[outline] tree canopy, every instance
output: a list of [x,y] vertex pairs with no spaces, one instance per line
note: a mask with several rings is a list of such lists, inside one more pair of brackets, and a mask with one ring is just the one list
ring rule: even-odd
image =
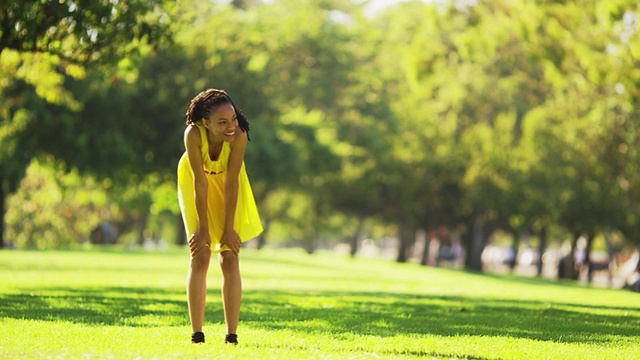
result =
[[632,244],[639,245],[638,111],[640,75],[640,41],[637,4],[630,0],[565,2],[528,1],[438,2],[405,1],[372,13],[364,1],[263,1],[204,2],[188,0],[171,3],[142,1],[96,2],[27,2],[2,5],[1,101],[0,158],[4,193],[14,190],[30,159],[42,153],[56,156],[70,166],[101,176],[142,179],[147,174],[157,174],[159,181],[174,181],[176,163],[183,150],[181,138],[187,101],[205,87],[225,88],[250,119],[252,139],[245,158],[265,225],[274,222],[273,231],[312,250],[317,240],[349,237],[362,230],[362,221],[369,220],[395,228],[401,240],[398,260],[405,261],[414,244],[412,234],[418,229],[453,228],[462,235],[468,255],[467,268],[480,270],[480,254],[495,229],[516,233],[561,229],[559,236],[593,235],[615,228]]

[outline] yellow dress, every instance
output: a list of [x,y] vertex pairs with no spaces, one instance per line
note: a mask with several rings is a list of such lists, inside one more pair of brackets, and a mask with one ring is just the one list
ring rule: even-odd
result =
[[[202,125],[196,124],[200,131],[202,142],[201,150],[205,175],[208,183],[207,198],[207,213],[210,237],[212,242],[214,252],[219,252],[228,248],[222,249],[219,242],[223,232],[224,210],[224,184],[230,151],[229,142],[223,142],[222,150],[216,161],[210,160],[206,130]],[[239,184],[236,211],[234,221],[234,228],[243,243],[259,235],[263,230],[243,160],[238,177]],[[198,217],[195,202],[195,194],[193,176],[186,150],[178,164],[177,174],[178,178],[178,196],[179,204],[182,214],[187,237],[191,236],[198,227]]]

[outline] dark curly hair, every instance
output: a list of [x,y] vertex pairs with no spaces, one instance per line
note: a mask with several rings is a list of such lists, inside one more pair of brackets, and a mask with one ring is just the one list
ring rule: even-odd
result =
[[195,97],[191,101],[186,114],[186,125],[193,125],[205,118],[208,118],[217,107],[226,104],[231,104],[235,111],[238,121],[239,126],[248,136],[249,130],[249,124],[247,119],[235,105],[231,98],[224,90],[214,89],[208,89],[201,92]]

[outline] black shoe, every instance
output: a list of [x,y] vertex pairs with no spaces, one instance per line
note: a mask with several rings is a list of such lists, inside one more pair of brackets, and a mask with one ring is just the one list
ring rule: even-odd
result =
[[205,342],[205,336],[203,332],[194,332],[191,337],[191,340],[192,344],[203,343]]
[[227,334],[225,337],[225,344],[228,344],[237,345],[238,343],[236,334]]

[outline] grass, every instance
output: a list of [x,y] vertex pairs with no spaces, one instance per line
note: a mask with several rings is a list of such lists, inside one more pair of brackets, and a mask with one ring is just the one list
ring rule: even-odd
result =
[[345,256],[322,252],[310,255],[298,250],[243,250],[241,263],[244,289],[238,347],[222,345],[224,330],[219,285],[220,272],[215,266],[210,270],[205,329],[207,344],[195,346],[189,343],[190,330],[184,291],[184,282],[188,260],[185,249],[172,249],[166,252],[66,251],[47,252],[0,251],[0,358],[49,359],[175,359],[189,358],[258,359],[407,359],[422,357],[440,359],[631,359],[640,357],[640,295],[623,290],[608,290],[546,280],[466,273],[461,271],[401,264],[379,259],[351,259]]

